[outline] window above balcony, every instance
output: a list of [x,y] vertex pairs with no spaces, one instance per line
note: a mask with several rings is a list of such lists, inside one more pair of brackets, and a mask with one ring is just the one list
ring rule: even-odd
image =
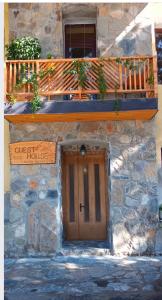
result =
[[96,57],[96,31],[95,24],[71,24],[69,25],[65,25],[65,57],[68,58],[79,58],[92,57]]

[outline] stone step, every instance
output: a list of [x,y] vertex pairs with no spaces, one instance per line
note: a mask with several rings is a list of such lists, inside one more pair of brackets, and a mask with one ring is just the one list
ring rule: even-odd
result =
[[61,253],[65,256],[87,256],[85,255],[92,256],[101,256],[110,255],[111,253],[107,243],[107,241],[66,241],[63,243],[63,247]]
[[110,249],[98,248],[84,248],[86,249],[76,248],[75,249],[73,248],[69,249],[63,248],[61,252],[63,254],[61,255],[68,256],[88,256],[86,255],[91,256],[89,255],[96,256],[100,256],[111,255]]

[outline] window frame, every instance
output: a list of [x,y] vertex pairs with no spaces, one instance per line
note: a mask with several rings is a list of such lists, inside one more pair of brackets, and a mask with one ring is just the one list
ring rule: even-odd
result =
[[[155,44],[157,55],[157,70],[160,70],[159,69],[158,64],[158,54],[157,47],[156,38],[156,34],[160,34],[162,38],[162,28],[155,28]],[[158,84],[162,84],[162,70],[161,72],[161,78],[160,82],[159,79],[158,77],[158,81]],[[159,77],[158,74],[160,72],[158,71],[157,74],[157,78],[158,76]],[[161,61],[162,63],[162,58]]]
[[96,40],[95,44],[96,52],[96,58],[97,56],[97,20],[94,18],[90,19],[86,20],[87,19],[83,19],[75,20],[77,19],[71,20],[64,20],[63,23],[63,51],[64,59],[66,54],[65,47],[65,26],[68,25],[94,25],[95,27]]

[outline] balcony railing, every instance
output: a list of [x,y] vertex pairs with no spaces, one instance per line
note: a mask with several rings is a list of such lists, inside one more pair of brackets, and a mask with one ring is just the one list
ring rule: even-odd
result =
[[[78,78],[78,74],[73,70],[74,66],[74,59],[29,60],[18,60],[6,61],[5,77],[6,99],[9,99],[9,96],[14,95],[17,100],[30,100],[33,94],[33,86],[29,83],[24,85],[18,89],[16,87],[17,83],[22,79],[22,70],[25,66],[26,73],[25,77],[30,78],[31,74],[38,74],[42,70],[46,75],[42,78],[38,78],[39,94],[43,96],[49,96],[64,95],[63,100],[66,95],[70,95],[70,99],[77,99],[81,100],[88,99],[94,95],[100,94],[99,81],[103,80],[106,84],[106,89],[103,93],[112,95],[134,94],[148,98],[157,97],[157,68],[156,57],[150,56],[136,56],[132,57],[124,57],[120,58],[112,57],[102,59],[98,58],[92,58],[78,59],[79,62],[86,62],[86,79],[83,86],[81,88]],[[102,69],[102,79],[99,74],[99,68]],[[52,68],[53,72],[45,72]]]

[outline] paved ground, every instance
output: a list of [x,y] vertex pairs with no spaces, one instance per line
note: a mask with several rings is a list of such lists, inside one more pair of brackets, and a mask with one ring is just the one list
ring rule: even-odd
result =
[[106,300],[162,300],[162,257],[119,257],[107,255],[101,256],[86,255],[66,256],[61,255],[54,258],[28,258],[14,260],[9,258],[5,262],[5,300],[65,300],[79,299],[88,300],[97,300],[101,299]]

